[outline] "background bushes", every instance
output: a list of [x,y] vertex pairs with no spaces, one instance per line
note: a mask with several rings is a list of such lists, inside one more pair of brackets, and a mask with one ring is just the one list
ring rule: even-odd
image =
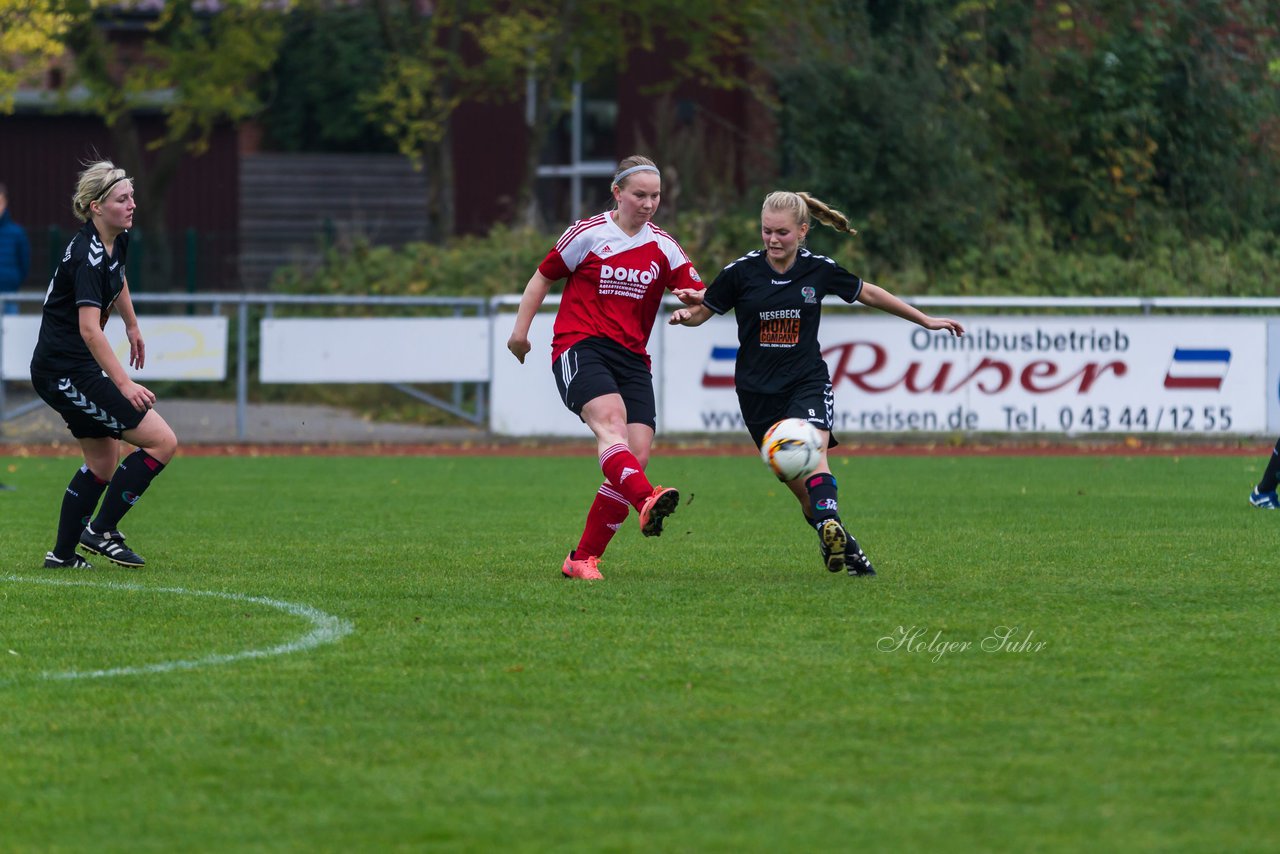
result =
[[[762,194],[778,187],[809,190],[846,212],[860,232],[852,239],[814,228],[810,247],[903,294],[1187,295],[1197,296],[1275,295],[1280,259],[1280,28],[1273,1],[1160,0],[1156,2],[1005,3],[984,0],[828,0],[819,32],[770,34],[796,43],[766,68],[779,135],[774,173],[735,196],[703,187],[660,212],[658,221],[679,239],[706,278],[758,243],[757,218]],[[519,292],[565,223],[549,234],[498,226],[491,234],[390,251],[357,243],[330,251],[319,271],[285,270],[274,286],[307,292],[486,295]],[[690,187],[718,173],[708,167],[682,170]],[[697,164],[715,164],[716,142],[707,139]],[[655,141],[654,151],[679,147],[666,138]],[[318,24],[290,36],[328,31]]]

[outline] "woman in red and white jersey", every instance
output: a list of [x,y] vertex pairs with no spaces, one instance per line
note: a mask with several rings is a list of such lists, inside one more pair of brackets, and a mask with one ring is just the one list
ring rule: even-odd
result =
[[661,200],[661,174],[650,159],[636,155],[621,160],[611,186],[616,208],[570,225],[527,283],[507,347],[522,364],[531,349],[528,334],[533,319],[556,280],[567,279],[554,325],[551,366],[564,404],[594,432],[605,483],[598,489],[577,548],[569,552],[561,568],[567,578],[600,579],[599,556],[635,506],[643,536],[661,535],[664,518],[676,510],[680,496],[675,488],[652,485],[644,474],[654,437],[656,406],[647,343],[665,291],[702,288],[699,276],[679,243],[651,222]]

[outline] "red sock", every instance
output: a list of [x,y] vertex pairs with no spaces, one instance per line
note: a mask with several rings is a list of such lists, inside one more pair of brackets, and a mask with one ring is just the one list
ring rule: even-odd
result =
[[606,448],[600,455],[601,468],[608,482],[620,492],[630,504],[638,509],[653,491],[653,487],[644,474],[638,461],[625,444],[619,443]]
[[606,482],[600,487],[588,513],[583,533],[574,555],[575,559],[581,559],[588,555],[601,557],[613,536],[625,521],[630,511],[630,507],[625,497]]

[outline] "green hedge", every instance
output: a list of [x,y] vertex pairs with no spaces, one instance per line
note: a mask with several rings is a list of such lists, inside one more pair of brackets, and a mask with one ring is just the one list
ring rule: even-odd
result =
[[446,245],[415,243],[396,249],[384,246],[373,246],[358,240],[349,246],[329,248],[320,267],[291,266],[277,271],[270,287],[274,292],[345,295],[488,296],[520,292],[557,237],[516,228],[497,227],[485,237],[466,237],[454,239]]
[[[1043,228],[1009,225],[995,234],[977,235],[967,249],[934,270],[909,260],[896,266],[866,252],[861,237],[842,236],[817,225],[811,232],[810,248],[837,259],[849,269],[902,295],[1191,296],[1275,296],[1280,278],[1280,236],[1255,232],[1230,245],[1215,237],[1185,242],[1172,233],[1147,243],[1127,257],[1083,251],[1057,252]],[[419,243],[396,249],[359,243],[329,250],[318,268],[289,267],[278,273],[271,286],[276,292],[322,294],[479,296],[519,293],[559,235],[500,226],[484,237],[463,237],[442,245]],[[737,211],[723,214],[685,214],[666,226],[681,242],[708,283],[725,264],[760,244],[755,212]]]
[[[1047,231],[1033,226],[1009,226],[994,234],[974,235],[970,248],[934,271],[919,263],[892,265],[868,252],[862,235],[850,237],[816,225],[810,234],[810,248],[833,257],[849,269],[901,295],[1207,296],[1275,296],[1280,275],[1280,236],[1255,232],[1230,245],[1212,238],[1183,243],[1171,234],[1137,247],[1131,257],[1054,250]],[[445,245],[415,244],[396,249],[359,242],[329,249],[319,267],[282,269],[272,282],[275,292],[342,295],[488,296],[519,293],[560,234],[498,227],[485,237],[460,238]],[[358,385],[306,386],[258,385],[256,335],[251,341],[251,398],[260,401],[304,400],[355,409],[379,420],[451,424],[455,419],[382,386]],[[758,208],[743,208],[721,213],[685,213],[664,226],[681,241],[708,284],[722,266],[759,245]],[[174,384],[165,394],[231,397],[235,387],[230,379],[215,389]],[[289,307],[290,314],[364,315],[367,307]],[[448,385],[425,389],[446,399],[452,393]],[[864,232],[885,226],[873,220],[857,226]],[[396,314],[431,312],[397,308]]]

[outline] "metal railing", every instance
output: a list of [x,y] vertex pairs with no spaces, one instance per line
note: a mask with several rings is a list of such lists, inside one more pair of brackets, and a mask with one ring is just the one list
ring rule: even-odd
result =
[[[246,426],[249,388],[249,324],[251,307],[261,306],[263,318],[272,318],[280,307],[355,306],[380,309],[433,307],[450,310],[456,316],[494,316],[519,304],[520,294],[486,297],[368,296],[301,295],[247,293],[168,294],[144,293],[131,295],[135,305],[167,305],[188,310],[198,306],[211,315],[234,314],[233,337],[235,381],[237,438],[248,439]],[[1197,311],[1255,312],[1280,310],[1280,298],[1110,297],[998,297],[912,296],[904,299],[917,307],[946,309],[1060,311],[1101,309],[1148,315],[1158,312],[1183,313]],[[488,383],[475,383],[475,410],[469,412],[462,404],[467,383],[453,383],[453,399],[449,402],[404,384],[391,384],[399,391],[477,425],[487,420]],[[13,409],[6,408],[4,383],[0,381],[0,422],[19,416],[43,404],[37,400]],[[41,303],[45,296],[39,292],[0,294],[0,316],[8,303]],[[559,295],[549,295],[543,308],[553,308],[559,304]],[[663,304],[669,307],[679,306],[679,302],[668,296]],[[831,307],[844,307],[843,303],[832,301]],[[0,338],[0,360],[4,357]]]
[[[978,309],[1032,309],[1036,310],[1097,309],[1121,310],[1149,314],[1159,311],[1218,310],[1237,311],[1280,310],[1280,297],[1224,297],[1220,298],[1180,297],[1050,297],[1020,296],[901,296],[906,303],[919,307]],[[490,313],[496,313],[500,308],[519,305],[520,295],[502,295],[490,298]],[[841,301],[834,299],[823,304],[824,309],[849,307]],[[664,305],[674,307],[681,304],[674,297],[668,296],[664,300]],[[560,297],[552,295],[546,299],[545,306],[557,305]]]
[[[134,305],[168,305],[180,308],[202,307],[211,317],[234,313],[235,320],[230,333],[235,339],[229,343],[229,352],[233,346],[236,395],[236,435],[239,440],[247,439],[247,417],[249,385],[249,337],[250,307],[262,306],[262,318],[273,318],[280,307],[315,306],[355,306],[377,308],[433,307],[452,311],[454,316],[488,316],[490,301],[485,298],[409,296],[366,296],[300,295],[243,293],[175,294],[140,293],[130,295]],[[475,424],[483,424],[487,419],[487,383],[475,383],[475,411],[467,411],[463,405],[466,383],[453,383],[453,401],[446,401],[403,383],[390,384],[398,391]],[[6,404],[4,382],[0,380],[0,423],[20,416],[44,404],[37,399],[11,410]],[[44,295],[40,293],[0,294],[0,317],[5,313],[7,303],[43,303]],[[0,377],[3,376],[3,330],[0,324]]]

